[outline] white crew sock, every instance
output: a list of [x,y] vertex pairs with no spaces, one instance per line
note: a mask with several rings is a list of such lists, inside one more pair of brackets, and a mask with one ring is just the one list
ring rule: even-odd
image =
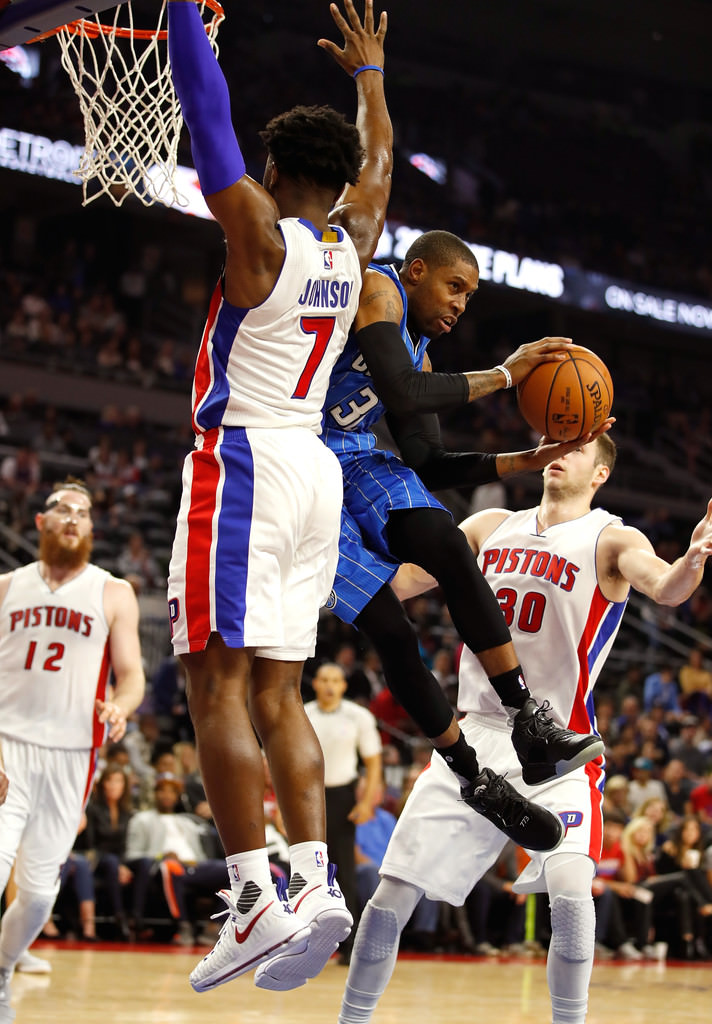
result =
[[307,879],[322,875],[325,882],[327,875],[327,868],[329,861],[326,843],[311,841],[290,845],[289,850],[291,876],[298,874]]
[[237,901],[241,893],[245,882],[252,881],[263,890],[272,885],[272,879],[267,851],[266,847],[232,855],[226,858],[226,863],[232,892]]

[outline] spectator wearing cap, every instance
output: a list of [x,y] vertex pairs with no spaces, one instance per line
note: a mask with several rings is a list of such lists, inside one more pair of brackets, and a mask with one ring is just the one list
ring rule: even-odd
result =
[[632,772],[632,778],[628,787],[628,794],[632,818],[636,816],[640,807],[644,802],[652,797],[657,797],[661,799],[667,804],[664,786],[660,780],[653,777],[655,766],[653,761],[647,757],[638,757],[633,761]]
[[644,679],[643,700],[644,711],[649,712],[656,707],[664,708],[667,717],[680,715],[682,711],[679,699],[679,688],[672,665],[666,663],[656,672],[650,674]]
[[694,780],[700,781],[705,773],[707,758],[698,744],[697,738],[699,729],[699,719],[694,715],[689,713],[684,715],[680,721],[679,735],[671,740],[669,746],[671,757],[682,761],[689,776]]
[[134,875],[133,900],[134,925],[137,935],[141,933],[149,894],[153,882],[160,882],[168,909],[177,926],[177,942],[191,945],[194,935],[194,923],[191,919],[188,906],[190,896],[212,894],[229,883],[224,861],[211,856],[214,851],[214,830],[203,820],[192,814],[176,812],[183,794],[183,783],[177,775],[164,771],[156,776],[154,787],[155,807],[135,814],[129,822],[125,858]]

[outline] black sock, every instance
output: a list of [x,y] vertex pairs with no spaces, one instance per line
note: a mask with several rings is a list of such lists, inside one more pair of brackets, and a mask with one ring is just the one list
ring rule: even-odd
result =
[[499,675],[489,677],[489,681],[505,707],[520,709],[531,696],[525,682],[521,666],[517,665],[515,668]]
[[480,771],[475,751],[467,742],[461,731],[458,740],[450,746],[437,748],[438,752],[445,760],[449,768],[465,782],[473,781],[479,775]]

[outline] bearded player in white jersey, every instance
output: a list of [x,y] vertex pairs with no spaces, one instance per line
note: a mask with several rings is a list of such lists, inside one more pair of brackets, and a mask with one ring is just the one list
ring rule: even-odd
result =
[[[247,175],[232,123],[228,91],[194,0],[169,0],[168,35],[172,76],[190,134],[196,169],[207,204],[226,234],[225,271],[214,294],[196,364],[193,393],[195,448],[185,460],[182,499],[170,568],[168,593],[174,650],[187,668],[189,701],[206,792],[226,854],[225,924],[214,949],[192,970],[190,981],[196,991],[209,990],[261,965],[254,982],[263,988],[291,989],[317,974],[353,925],[326,848],[323,755],[300,699],[302,663],[314,652],[319,609],[328,597],[337,565],[343,481],[338,461],[320,440],[321,417],[329,376],[356,312],[362,277],[382,231],[390,188],[392,132],[383,89],[385,14],[375,26],[372,0],[366,0],[363,24],[350,0],[344,0],[345,18],[334,3],[330,11],[345,40],[342,49],[326,39],[319,43],[355,81],[358,100],[356,126],[329,107],[297,107],[272,119],[261,134],[269,152],[262,186]],[[289,839],[291,872],[287,902],[279,899],[272,882],[264,831],[262,754],[254,730],[262,742]]]
[[0,1022],[13,1020],[8,983],[14,967],[41,930],[52,909],[59,886],[59,871],[72,848],[93,780],[98,748],[108,739],[117,743],[125,733],[127,719],[142,700],[145,684],[138,633],[138,605],[132,586],[89,562],[92,545],[92,500],[85,485],[71,478],[55,487],[35,521],[39,534],[39,560],[0,576],[0,742],[9,785],[6,802],[0,807],[0,892],[4,892],[14,861],[17,894],[0,922]]
[[[687,552],[671,565],[657,556],[645,536],[602,509],[591,509],[592,498],[612,472],[616,453],[612,439],[606,434],[548,465],[544,471],[544,492],[539,507],[516,513],[490,508],[460,524],[507,619],[532,693],[538,701],[548,700],[555,723],[581,732],[596,732],[592,689],[616,635],[631,586],[658,603],[675,606],[686,600],[700,584],[706,559],[712,552],[712,500],[703,519],[694,529]],[[601,759],[535,788],[523,784],[521,766],[511,746],[507,718],[476,658],[465,648],[460,666],[458,707],[466,716],[459,722],[467,740],[489,765],[528,798],[560,815],[567,830],[564,840],[554,852],[534,853],[513,888],[518,893],[547,891],[550,899],[552,936],[546,964],[554,1024],[583,1024],[587,1013],[588,987],[593,962],[595,917],[590,884],[601,852],[603,768]],[[507,839],[482,815],[472,815],[462,801],[457,780],[437,754],[417,781],[393,833],[381,869],[381,882],[361,917],[338,1024],[366,1024],[394,970],[400,933],[423,894],[459,906],[499,854]],[[424,591],[435,582],[415,566],[403,566],[393,583],[401,600]],[[552,655],[562,670],[551,673]]]

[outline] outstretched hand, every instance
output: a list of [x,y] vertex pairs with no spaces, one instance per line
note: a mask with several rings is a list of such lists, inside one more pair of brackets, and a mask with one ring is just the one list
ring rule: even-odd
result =
[[615,422],[615,417],[608,417],[594,430],[574,440],[558,442],[544,435],[540,440],[534,453],[531,468],[536,469],[542,469],[550,463],[594,441],[603,434],[609,431]]
[[385,11],[381,13],[377,31],[374,23],[373,0],[366,0],[363,25],[351,0],[344,0],[344,6],[348,21],[343,17],[336,3],[330,3],[330,10],[335,23],[345,39],[343,48],[339,48],[337,44],[327,39],[319,39],[317,45],[329,52],[336,62],[351,76],[357,68],[367,65],[376,65],[382,69],[384,65],[384,40],[387,28],[387,15]]
[[565,350],[572,344],[572,339],[559,337],[547,337],[537,341],[523,344],[502,363],[511,375],[513,384],[517,385],[521,381],[540,363],[564,360],[566,356]]
[[108,724],[108,739],[115,743],[122,739],[126,731],[127,721],[125,712],[115,703],[111,701],[104,701],[96,699],[96,710],[99,722]]
[[689,548],[686,554],[686,559],[690,568],[701,569],[706,559],[712,552],[712,498],[708,504],[705,516],[697,525],[693,531]]

